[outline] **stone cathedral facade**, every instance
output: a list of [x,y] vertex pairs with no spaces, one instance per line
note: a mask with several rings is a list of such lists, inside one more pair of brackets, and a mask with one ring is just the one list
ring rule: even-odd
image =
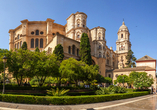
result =
[[63,47],[65,57],[63,58],[66,59],[72,57],[76,59],[80,59],[79,58],[80,41],[82,33],[87,33],[90,41],[91,49],[91,53],[93,61],[93,64],[98,64],[100,68],[99,73],[104,76],[113,78],[114,77],[113,70],[117,69],[121,69],[125,67],[126,59],[127,52],[131,49],[130,36],[129,30],[128,29],[124,22],[124,20],[118,31],[118,40],[115,39],[116,45],[116,51],[113,51],[111,46],[110,49],[106,44],[105,34],[106,30],[104,27],[95,27],[91,29],[88,28],[86,24],[87,20],[87,16],[85,13],[81,12],[77,12],[74,14],[72,13],[67,19],[66,18],[67,22],[65,25],[61,25],[54,22],[55,21],[49,18],[45,21],[29,21],[26,19],[21,21],[21,25],[20,25],[14,29],[10,29],[9,31],[10,35],[9,50],[19,49],[22,45],[23,42],[27,42],[27,48],[32,51],[34,51],[37,46],[41,51],[45,50],[48,53],[52,53],[54,49],[57,44],[61,44]]

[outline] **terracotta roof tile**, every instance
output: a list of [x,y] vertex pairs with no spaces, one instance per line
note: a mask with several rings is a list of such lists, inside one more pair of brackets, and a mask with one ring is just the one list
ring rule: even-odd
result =
[[155,69],[148,66],[137,66],[139,67],[130,68],[116,69],[112,72],[117,72],[130,71],[140,71],[151,70],[155,70]]
[[135,61],[142,61],[153,60],[157,60],[150,57],[147,55],[145,55],[145,56]]

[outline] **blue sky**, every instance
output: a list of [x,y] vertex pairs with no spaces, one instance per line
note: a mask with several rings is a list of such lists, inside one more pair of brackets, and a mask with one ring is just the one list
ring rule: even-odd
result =
[[56,23],[64,25],[66,24],[66,19],[72,13],[76,13],[77,11],[86,13],[88,17],[87,18],[87,27],[90,29],[99,26],[106,28],[106,34],[107,46],[110,47],[112,46],[114,51],[116,48],[117,33],[119,28],[122,24],[123,18],[124,18],[125,23],[128,28],[130,32],[130,39],[132,46],[132,50],[136,58],[138,59],[144,56],[144,55],[148,55],[153,58],[157,59],[157,0],[0,0],[0,33],[1,31],[0,38],[0,48],[9,49],[9,35],[8,31],[15,28],[21,24],[21,20],[27,19],[30,21],[44,21],[48,18],[54,19]]

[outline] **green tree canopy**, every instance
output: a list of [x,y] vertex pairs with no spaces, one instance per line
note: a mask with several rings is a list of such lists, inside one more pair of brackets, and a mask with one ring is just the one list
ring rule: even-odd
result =
[[[120,83],[128,83],[129,79],[130,78],[126,75],[119,75],[117,78],[117,82]],[[124,79],[123,80],[123,78],[124,78]]]
[[40,52],[39,48],[37,47],[36,46],[35,52]]
[[81,61],[85,62],[86,64],[91,65],[92,63],[91,52],[91,48],[88,36],[86,33],[83,33],[81,37],[80,48],[79,54],[81,58]]
[[108,77],[104,77],[105,81],[105,83],[112,83],[112,78]]
[[73,58],[70,58],[66,60],[63,60],[61,64],[59,70],[60,75],[61,73],[61,78],[68,78],[73,81],[74,81],[77,87],[77,83],[78,81],[82,81],[85,82],[83,81],[92,82],[95,78],[96,80],[96,77],[98,73],[99,69],[98,65],[90,65],[90,66],[85,63],[81,61],[77,61],[77,60]]
[[129,50],[126,57],[127,61],[127,63],[124,63],[128,66],[126,67],[136,67],[135,63],[136,59],[133,54],[132,50]]
[[21,48],[24,50],[27,50],[27,43],[25,42],[23,42],[23,44]]
[[63,48],[61,44],[58,44],[55,48],[53,52],[57,57],[58,60],[63,61],[64,55],[64,53]]
[[138,77],[135,78],[133,85],[137,88],[141,88],[142,89],[150,87],[153,83],[154,81],[152,76],[148,76],[146,72],[139,72],[138,75],[139,73]]

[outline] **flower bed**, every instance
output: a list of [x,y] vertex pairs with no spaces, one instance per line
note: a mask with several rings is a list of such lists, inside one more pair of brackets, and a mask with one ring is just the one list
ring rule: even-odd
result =
[[147,91],[142,91],[144,92],[134,92],[130,93],[116,94],[100,95],[93,95],[77,96],[59,96],[61,97],[55,96],[39,96],[25,95],[21,95],[5,94],[0,94],[0,101],[9,102],[19,103],[36,104],[45,104],[50,105],[48,104],[58,105],[62,105],[79,104],[92,103],[101,102],[117,100],[129,98],[145,95],[149,94],[151,92]]

